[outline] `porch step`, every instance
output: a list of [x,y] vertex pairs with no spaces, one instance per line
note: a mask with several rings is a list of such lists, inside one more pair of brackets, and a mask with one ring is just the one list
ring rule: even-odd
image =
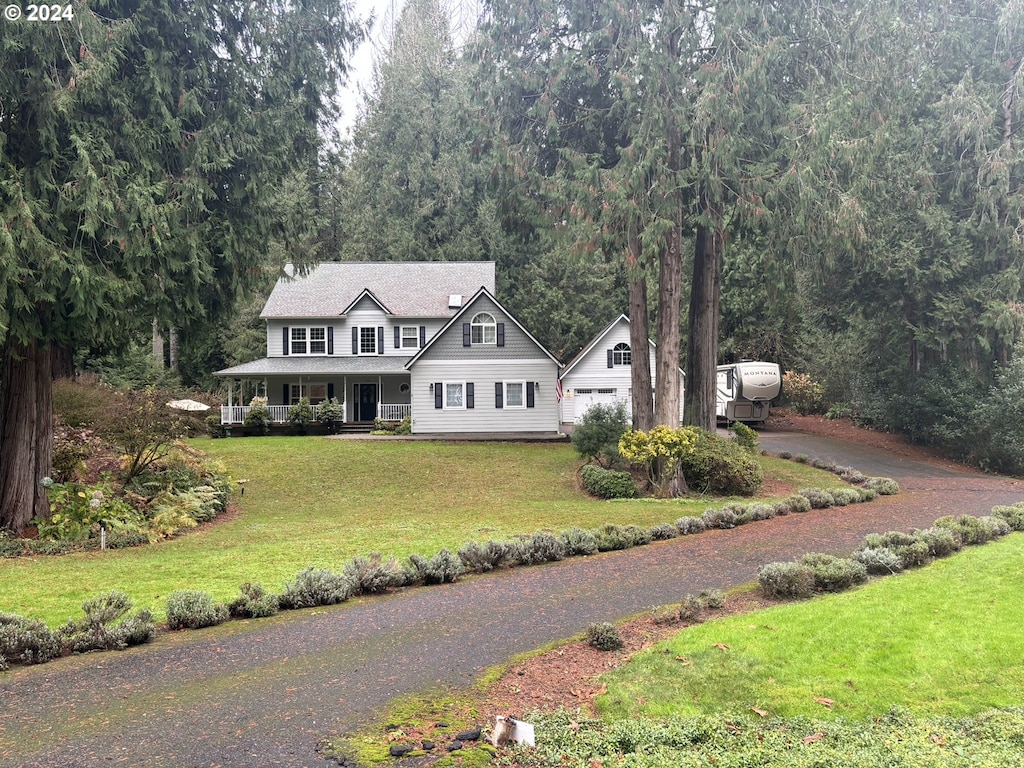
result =
[[346,422],[340,425],[339,432],[341,434],[368,434],[374,427],[374,422]]

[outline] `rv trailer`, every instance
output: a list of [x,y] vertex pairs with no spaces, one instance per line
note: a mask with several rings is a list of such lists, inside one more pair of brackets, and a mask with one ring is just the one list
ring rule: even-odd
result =
[[730,422],[756,423],[765,421],[769,414],[771,400],[779,396],[782,382],[780,367],[774,363],[755,361],[744,362],[722,365],[717,368],[717,391],[716,414],[718,419]]

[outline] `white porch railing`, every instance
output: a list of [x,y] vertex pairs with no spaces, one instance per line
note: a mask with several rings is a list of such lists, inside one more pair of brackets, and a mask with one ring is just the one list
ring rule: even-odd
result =
[[[394,404],[378,403],[377,416],[380,420],[398,422],[411,415],[411,404]],[[245,418],[251,410],[251,406],[236,406],[221,406],[221,423],[227,425],[244,424]],[[289,405],[268,405],[268,409],[273,423],[287,423]],[[320,407],[315,405],[312,408],[314,421],[316,420]]]
[[378,403],[378,418],[384,421],[395,422],[400,422],[405,418],[411,416],[411,404],[392,404]]
[[[221,406],[221,424],[243,424],[246,417],[253,407],[250,406]],[[286,405],[268,405],[267,408],[270,414],[271,421],[275,423],[288,423],[287,417],[290,406]],[[319,406],[312,406],[313,418],[316,421],[319,411]]]

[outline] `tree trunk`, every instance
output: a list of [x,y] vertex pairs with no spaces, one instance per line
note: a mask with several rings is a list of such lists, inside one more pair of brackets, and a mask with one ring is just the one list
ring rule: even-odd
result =
[[162,370],[164,367],[164,341],[162,329],[157,318],[154,318],[152,324],[152,352],[154,365],[157,370]]
[[179,342],[179,333],[176,327],[169,328],[169,368],[172,373],[178,374]]
[[49,507],[42,479],[50,474],[52,455],[52,354],[50,349],[41,349],[37,341],[25,346],[9,337],[4,348],[2,386],[0,390],[0,526],[21,534],[35,516],[49,516]]
[[655,423],[675,428],[679,426],[680,384],[679,370],[680,352],[681,278],[682,271],[681,229],[677,224],[666,235],[665,247],[661,255],[659,267],[657,329]]
[[640,242],[636,235],[630,238],[627,260],[628,292],[630,327],[632,410],[633,428],[648,432],[655,425],[653,391],[650,364],[647,292],[646,275],[640,265]]
[[685,423],[713,431],[716,423],[716,394],[719,306],[722,272],[723,242],[720,228],[713,229],[702,223],[697,230],[695,242],[692,286],[689,313],[689,333],[686,369]]

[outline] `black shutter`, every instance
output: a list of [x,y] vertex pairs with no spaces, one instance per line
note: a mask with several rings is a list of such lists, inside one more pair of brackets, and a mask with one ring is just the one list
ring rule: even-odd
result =
[[290,385],[286,383],[283,386],[283,396],[282,403],[285,405],[290,405]]
[[401,328],[398,326],[394,326],[394,349],[401,349]]
[[359,330],[357,326],[353,326],[352,331],[352,355],[358,355],[359,351]]
[[526,407],[531,408],[535,407],[535,382],[530,381],[526,383]]
[[443,382],[436,382],[434,385],[434,405],[435,409],[441,409],[443,406]]
[[495,382],[495,406],[498,410],[503,408],[503,382]]
[[469,323],[463,323],[463,346],[467,347],[471,346],[471,327]]
[[419,344],[420,348],[424,347],[426,342],[426,326],[419,326]]
[[289,355],[290,349],[290,342],[289,327],[283,327],[283,350],[282,354],[286,356]]
[[327,383],[327,399],[328,401],[334,398],[334,383]]
[[384,354],[384,326],[378,326],[377,331],[377,345],[378,349],[377,352],[380,356]]
[[610,348],[607,352],[607,368],[613,368],[613,352]]
[[505,323],[496,323],[496,346],[501,347],[505,346]]
[[334,326],[327,326],[327,355],[334,355]]
[[465,385],[466,390],[465,395],[466,408],[471,409],[475,408],[474,383],[468,381]]

